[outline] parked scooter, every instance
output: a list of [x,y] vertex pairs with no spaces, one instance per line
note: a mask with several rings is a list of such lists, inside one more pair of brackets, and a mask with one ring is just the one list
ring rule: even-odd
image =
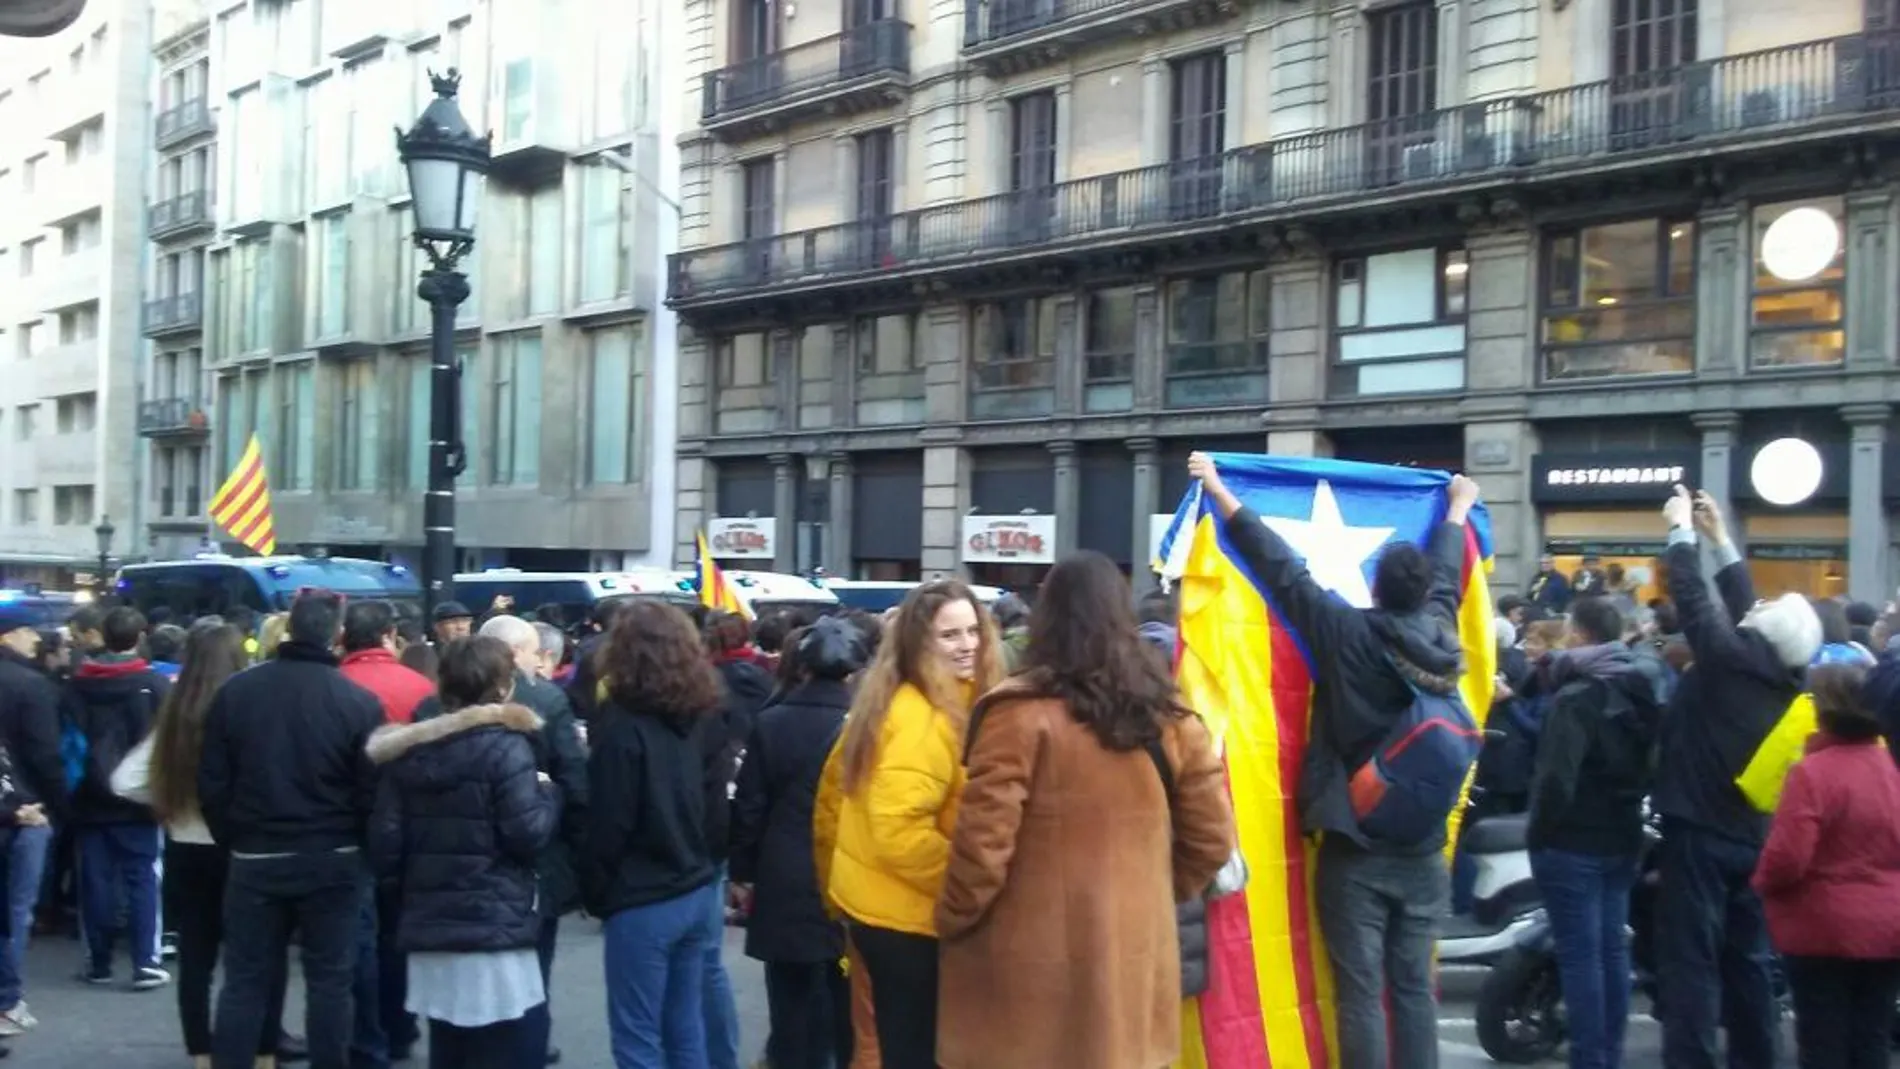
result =
[[1437,947],[1437,957],[1440,965],[1492,966],[1519,945],[1541,914],[1540,897],[1533,878],[1526,838],[1528,816],[1520,814],[1486,817],[1474,823],[1463,835],[1459,849],[1477,868],[1471,910],[1451,916],[1443,923]]

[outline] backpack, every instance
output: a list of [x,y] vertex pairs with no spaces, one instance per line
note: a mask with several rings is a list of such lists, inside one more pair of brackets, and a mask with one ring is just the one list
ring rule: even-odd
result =
[[1413,697],[1379,745],[1371,758],[1352,773],[1348,786],[1352,810],[1362,832],[1372,840],[1405,845],[1421,843],[1445,833],[1449,817],[1463,795],[1465,784],[1482,748],[1484,736],[1459,694],[1437,695],[1422,690],[1393,665]]

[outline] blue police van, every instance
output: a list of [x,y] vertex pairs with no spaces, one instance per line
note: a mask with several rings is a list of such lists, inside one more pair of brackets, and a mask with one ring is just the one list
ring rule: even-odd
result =
[[381,561],[340,557],[277,556],[240,558],[208,553],[190,559],[126,565],[118,574],[115,590],[121,600],[148,615],[162,605],[176,618],[189,619],[207,615],[227,615],[241,606],[261,615],[287,610],[295,596],[306,590],[326,590],[349,598],[389,600],[409,612],[419,612],[422,591],[417,577],[405,566]]

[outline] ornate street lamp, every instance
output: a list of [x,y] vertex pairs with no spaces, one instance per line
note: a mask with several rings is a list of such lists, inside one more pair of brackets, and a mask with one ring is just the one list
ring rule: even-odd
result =
[[98,571],[94,587],[96,597],[103,598],[110,585],[109,563],[112,544],[116,530],[108,515],[102,514],[100,520],[94,531],[98,553]]
[[466,450],[460,436],[460,371],[455,357],[454,336],[457,308],[471,293],[466,276],[457,269],[460,259],[473,249],[483,180],[490,166],[492,135],[475,136],[456,104],[460,75],[453,67],[441,75],[429,73],[435,96],[409,131],[396,130],[397,149],[407,172],[415,222],[413,238],[429,259],[416,292],[431,308],[431,385],[429,476],[423,516],[425,543],[422,571],[425,620],[437,604],[451,599],[455,552],[455,480],[466,468]]

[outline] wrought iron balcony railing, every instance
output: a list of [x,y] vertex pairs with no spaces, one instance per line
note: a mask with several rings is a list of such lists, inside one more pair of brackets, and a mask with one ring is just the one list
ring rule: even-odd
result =
[[1162,164],[766,238],[682,252],[670,258],[668,299],[683,303],[741,294],[777,285],[831,281],[1169,231],[1191,224],[1228,222],[1426,189],[1545,178],[1671,151],[1786,138],[1806,128],[1849,124],[1875,113],[1900,110],[1900,31],[1825,39],[1539,93],[1282,138],[1199,159]]
[[1112,18],[1119,15],[1142,15],[1166,0],[966,0],[964,48],[975,49],[1005,42],[1009,39],[1090,19]]
[[186,138],[213,130],[213,122],[207,98],[200,97],[188,100],[158,113],[155,122],[155,145],[161,149]]
[[148,233],[154,239],[213,225],[209,195],[205,190],[197,190],[152,203],[150,207]]
[[144,436],[194,435],[208,433],[209,425],[207,414],[197,399],[174,397],[141,401],[138,410],[138,432]]
[[147,300],[144,306],[145,332],[149,337],[199,328],[202,324],[203,312],[201,296],[196,291]]
[[867,22],[838,34],[744,61],[703,76],[702,120],[710,124],[738,112],[815,97],[874,76],[909,76],[910,24],[899,20],[889,19]]

